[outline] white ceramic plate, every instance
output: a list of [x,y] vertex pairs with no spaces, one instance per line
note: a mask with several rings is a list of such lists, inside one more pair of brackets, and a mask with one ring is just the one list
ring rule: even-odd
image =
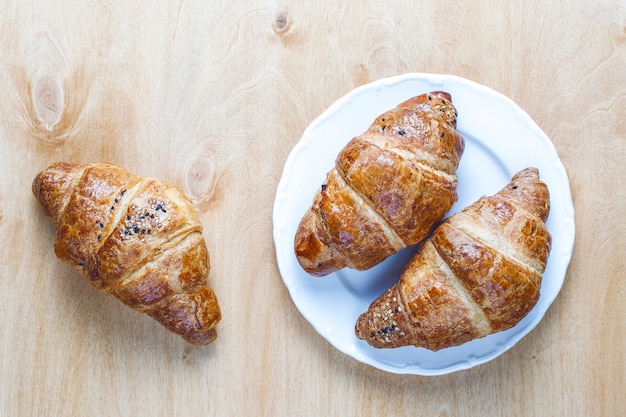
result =
[[[510,348],[537,325],[560,291],[572,253],[575,231],[574,212],[567,174],[550,140],[522,109],[505,96],[486,87],[456,76],[427,74],[407,74],[377,81],[357,88],[339,100],[312,122],[288,157],[277,190],[273,214],[273,233],[279,270],[297,308],[318,332],[340,351],[360,361],[389,372],[406,374],[439,375],[472,367],[495,358]],[[466,147],[457,172],[459,199],[451,210],[451,214],[472,203],[481,196],[495,193],[507,183],[516,172],[530,166],[537,167],[551,194],[551,210],[547,224],[553,238],[552,249],[543,279],[540,298],[534,309],[514,328],[463,345],[434,352],[421,348],[375,349],[355,337],[354,327],[357,317],[368,308],[369,304],[397,280],[414,249],[406,249],[370,270],[362,272],[346,269],[322,278],[311,277],[300,268],[293,250],[295,232],[301,218],[310,205],[314,194],[333,165],[337,154],[349,140],[365,131],[376,117],[410,97],[435,90],[443,90],[450,93],[458,114],[458,130],[466,139]]]

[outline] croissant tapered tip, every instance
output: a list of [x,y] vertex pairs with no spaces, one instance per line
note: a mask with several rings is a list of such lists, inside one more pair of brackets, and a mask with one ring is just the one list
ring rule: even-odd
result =
[[445,91],[435,91],[431,92],[431,95],[439,97],[445,99],[449,101],[452,101],[452,98],[450,93]]
[[183,336],[183,339],[189,343],[198,346],[203,346],[209,344],[214,341],[217,337],[217,332],[214,328],[210,331],[205,333],[197,334],[187,337]]
[[215,327],[221,320],[221,310],[218,304],[214,291],[207,285],[201,285],[185,293],[173,297],[168,304],[148,313],[153,318],[174,333],[179,335],[186,341],[195,345],[204,345],[209,343],[215,339],[217,335]]
[[294,245],[296,257],[302,268],[309,274],[316,277],[323,277],[337,271],[345,265],[336,258],[336,254],[329,245],[326,244],[319,218],[313,210],[309,210],[303,217],[295,236],[294,241]]
[[[412,109],[427,103],[437,109],[437,112],[442,111],[444,120],[452,126],[456,127],[456,123],[457,113],[455,109],[452,105],[452,97],[450,93],[445,91],[431,91],[431,92],[410,98],[399,105],[398,108]],[[461,140],[462,146],[464,146],[464,141]]]
[[407,323],[407,317],[405,309],[402,304],[401,294],[398,285],[394,285],[390,289],[375,300],[371,305],[369,309],[358,317],[355,326],[355,334],[359,339],[364,340],[370,345],[377,348],[390,348],[407,345],[411,345],[415,343],[414,336]]
[[534,167],[529,167],[519,171],[512,177],[511,182],[497,194],[511,200],[516,201],[522,206],[535,214],[545,222],[548,217],[550,209],[550,196],[548,188],[544,182],[540,180],[540,174],[538,169]]
[[512,178],[513,182],[514,181],[518,179],[526,178],[539,179],[540,175],[539,176],[539,171],[537,168],[533,167],[528,167],[521,170],[515,174]]
[[56,223],[56,218],[71,193],[70,191],[73,186],[74,173],[78,170],[82,170],[82,165],[65,163],[66,162],[56,162],[36,175],[32,183],[31,188],[33,195],[37,198],[41,205],[45,215]]
[[431,101],[434,99],[442,99],[451,102],[452,98],[450,93],[445,91],[432,91],[432,92],[425,94],[418,95],[410,98],[399,105],[399,107],[412,107],[418,104]]

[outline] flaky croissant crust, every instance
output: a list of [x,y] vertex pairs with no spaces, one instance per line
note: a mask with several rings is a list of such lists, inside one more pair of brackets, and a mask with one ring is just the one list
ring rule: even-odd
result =
[[536,168],[527,168],[516,174],[510,183],[494,196],[485,197],[444,221],[420,247],[403,272],[399,281],[372,303],[368,310],[359,317],[355,327],[356,335],[374,347],[389,348],[412,345],[436,351],[443,348],[460,345],[468,341],[511,328],[521,321],[537,303],[540,293],[541,282],[551,248],[551,237],[546,225],[550,205],[548,188],[540,179]]
[[401,249],[415,244],[424,239],[457,200],[457,178],[455,173],[464,149],[464,139],[456,130],[457,111],[452,104],[450,94],[443,92],[434,92],[413,97],[378,117],[366,132],[352,139],[340,152],[332,169],[313,199],[313,203],[300,222],[294,241],[296,257],[305,271],[314,276],[323,276],[345,267],[363,270],[370,268]]
[[76,268],[99,290],[113,296],[137,311],[144,312],[189,342],[195,344],[206,344],[214,340],[217,334],[214,326],[222,319],[217,299],[207,282],[210,267],[209,256],[202,234],[202,227],[192,203],[176,187],[152,178],[135,176],[118,166],[106,163],[74,164],[59,162],[37,175],[32,184],[32,192],[38,199],[46,215],[56,226],[55,253],[58,258]]

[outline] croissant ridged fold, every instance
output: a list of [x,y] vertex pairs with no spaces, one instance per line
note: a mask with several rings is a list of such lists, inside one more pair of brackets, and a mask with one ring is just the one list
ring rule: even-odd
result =
[[349,141],[336,158],[335,167],[328,173],[325,181],[313,198],[313,203],[301,220],[294,239],[294,247],[297,259],[304,270],[313,276],[323,276],[346,267],[362,270],[371,268],[399,250],[417,243],[425,238],[457,200],[457,181],[456,172],[464,147],[464,139],[456,130],[456,111],[447,92],[432,92],[411,98],[378,117],[367,131]]
[[178,188],[156,179],[132,175],[121,167],[107,163],[77,164],[58,162],[37,175],[32,184],[32,191],[39,201],[46,215],[56,226],[55,255],[81,272],[90,283],[99,290],[116,298],[135,310],[145,313],[192,344],[202,345],[212,342],[217,336],[215,327],[222,317],[215,293],[207,282],[210,267],[209,256],[203,236],[200,221],[192,203]]
[[538,169],[528,168],[517,173],[508,185],[493,196],[483,197],[468,207],[445,220],[420,246],[402,274],[399,281],[372,303],[368,310],[358,318],[355,328],[357,337],[378,348],[391,348],[411,345],[436,351],[511,328],[520,322],[532,309],[539,299],[542,276],[546,266],[551,246],[551,236],[546,225],[550,204],[548,187],[539,178]]

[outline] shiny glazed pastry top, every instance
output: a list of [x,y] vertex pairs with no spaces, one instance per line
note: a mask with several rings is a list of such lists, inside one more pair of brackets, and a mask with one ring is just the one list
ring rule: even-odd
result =
[[405,269],[398,282],[374,301],[367,311],[358,318],[355,329],[357,336],[377,348],[392,348],[410,345],[435,350],[459,345],[490,334],[506,330],[518,324],[532,309],[539,299],[542,278],[551,248],[551,237],[546,224],[550,206],[548,186],[540,178],[536,168],[527,168],[514,175],[510,183],[493,196],[486,196],[445,220],[420,247]]
[[56,256],[80,271],[89,282],[99,290],[116,298],[137,311],[145,313],[192,344],[206,344],[214,340],[217,334],[215,327],[222,317],[217,299],[207,280],[210,266],[209,257],[198,216],[190,200],[175,187],[156,179],[135,176],[120,167],[107,163],[73,164],[58,162],[37,175],[32,184],[32,191],[39,201],[46,216],[51,219],[57,229],[54,247]]
[[369,269],[403,248],[414,245],[426,237],[457,200],[457,182],[456,171],[464,149],[464,139],[456,130],[457,112],[447,92],[432,92],[411,98],[376,118],[367,131],[349,141],[336,158],[335,165],[313,198],[313,203],[301,220],[294,239],[295,254],[302,268],[312,276],[323,276],[346,267],[361,270]]

